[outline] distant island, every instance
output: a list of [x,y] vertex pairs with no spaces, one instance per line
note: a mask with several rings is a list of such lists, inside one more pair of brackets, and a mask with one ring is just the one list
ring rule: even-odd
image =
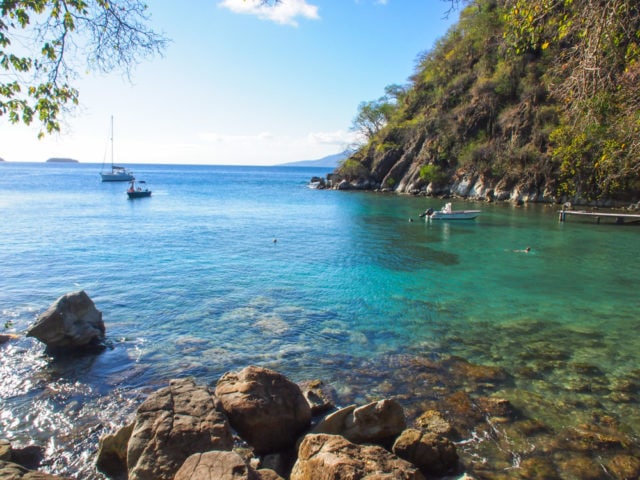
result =
[[292,162],[281,164],[278,166],[297,167],[322,167],[337,168],[342,160],[346,159],[349,156],[347,151],[327,156],[320,159],[314,160],[307,160]]
[[46,160],[47,163],[79,163],[79,161],[74,159],[68,158],[60,158],[54,157]]

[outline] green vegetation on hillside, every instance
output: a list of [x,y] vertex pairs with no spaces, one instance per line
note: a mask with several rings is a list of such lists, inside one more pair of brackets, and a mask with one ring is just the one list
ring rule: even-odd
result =
[[517,188],[550,193],[557,198],[569,198],[587,201],[637,199],[640,191],[640,5],[636,0],[480,0],[471,2],[461,11],[458,23],[428,52],[420,56],[415,72],[406,88],[393,87],[393,94],[361,105],[353,127],[364,133],[365,142],[344,165],[351,175],[363,168],[380,186],[389,186],[388,180],[412,190],[423,189],[426,184],[444,184],[456,175],[469,174],[501,189]]

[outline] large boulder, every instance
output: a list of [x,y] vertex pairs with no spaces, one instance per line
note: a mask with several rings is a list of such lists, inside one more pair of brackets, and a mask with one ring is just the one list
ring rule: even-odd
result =
[[159,390],[146,399],[139,407],[127,449],[127,461],[129,473],[129,480],[165,480],[173,479],[177,471],[190,455],[211,450],[231,450],[233,446],[232,433],[226,417],[216,410],[214,397],[207,387],[197,385],[190,379],[171,380],[170,386]]
[[342,436],[355,443],[378,443],[383,444],[391,442],[406,428],[406,418],[402,407],[395,399],[386,399],[359,407],[352,405],[339,410],[327,416],[313,429],[313,433],[323,433]]
[[309,426],[311,418],[311,409],[299,387],[280,373],[262,367],[250,366],[239,372],[227,372],[217,382],[215,393],[221,408],[227,415],[232,426],[254,449],[257,453],[262,454],[280,451],[293,445],[302,431]]
[[48,348],[58,350],[101,345],[105,338],[105,328],[102,318],[102,314],[95,306],[93,302],[83,290],[66,294],[57,299],[45,312],[38,317],[35,323],[27,330],[27,336],[34,337],[46,344]]
[[406,460],[419,467],[422,472],[427,475],[434,475],[439,476],[456,470],[458,466],[458,455],[454,444],[447,439],[431,432],[424,433],[416,429],[406,429],[398,438],[394,444],[393,451],[397,456]]
[[366,479],[425,480],[423,476],[417,467],[391,453],[380,446],[372,445],[358,445],[350,442],[342,436],[322,434],[310,434],[305,436],[298,451],[298,458],[291,472],[290,480],[349,480]]

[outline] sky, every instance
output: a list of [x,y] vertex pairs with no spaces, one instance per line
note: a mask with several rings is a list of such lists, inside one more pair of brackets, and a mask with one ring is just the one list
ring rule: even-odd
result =
[[341,152],[355,141],[352,125],[360,103],[380,98],[389,84],[408,85],[419,55],[431,49],[457,19],[457,14],[446,16],[447,2],[431,0],[282,0],[276,7],[260,8],[257,0],[149,0],[150,27],[171,39],[163,56],[144,61],[134,69],[130,79],[118,71],[107,75],[84,71],[74,84],[80,92],[80,106],[64,117],[61,133],[38,140],[39,126],[10,125],[6,117],[0,117],[0,159],[19,162],[40,162],[52,157],[69,157],[84,163],[100,163],[109,158],[110,118],[114,116],[114,156],[117,164],[161,163],[166,164],[273,165],[296,161],[313,160]]

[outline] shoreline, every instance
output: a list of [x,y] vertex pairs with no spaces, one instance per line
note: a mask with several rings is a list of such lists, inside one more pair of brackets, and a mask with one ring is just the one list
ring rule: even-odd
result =
[[[584,416],[576,415],[574,410],[567,412],[564,419],[574,417],[574,422],[560,429],[531,414],[534,405],[548,414],[551,409],[567,409],[560,404],[549,403],[518,388],[515,382],[519,379],[510,372],[502,368],[472,363],[453,354],[426,355],[413,351],[392,353],[363,363],[354,358],[335,359],[343,368],[343,384],[350,386],[347,390],[341,388],[337,391],[338,405],[361,404],[386,398],[395,398],[404,406],[409,426],[413,426],[428,412],[449,412],[445,419],[454,433],[452,439],[458,447],[462,463],[473,478],[494,478],[506,469],[520,468],[522,478],[543,467],[583,476],[594,464],[596,454],[603,465],[608,462],[616,468],[631,469],[633,462],[628,458],[640,456],[636,432],[620,421],[620,415],[606,410],[594,403],[586,409]],[[627,405],[634,400],[639,384],[629,377],[626,382],[618,384],[618,394],[627,394],[628,399],[617,399]],[[597,378],[600,373],[593,366],[581,365],[576,367],[588,378]],[[562,353],[550,351],[546,354],[538,352],[540,359],[547,357],[543,363],[556,364]],[[583,388],[574,387],[576,399],[592,395]],[[87,448],[86,437],[78,430],[76,439]],[[94,426],[86,425],[92,436],[97,441],[98,432]],[[476,458],[480,454],[488,460],[486,464],[476,465]],[[77,472],[64,468],[59,473],[74,476]],[[116,400],[106,395],[103,400],[109,404]],[[104,425],[99,429],[103,434],[109,429]],[[72,451],[65,453],[64,458],[75,455]],[[150,393],[152,385],[142,389]],[[592,450],[594,441],[598,448]],[[580,400],[573,408],[585,401]]]

